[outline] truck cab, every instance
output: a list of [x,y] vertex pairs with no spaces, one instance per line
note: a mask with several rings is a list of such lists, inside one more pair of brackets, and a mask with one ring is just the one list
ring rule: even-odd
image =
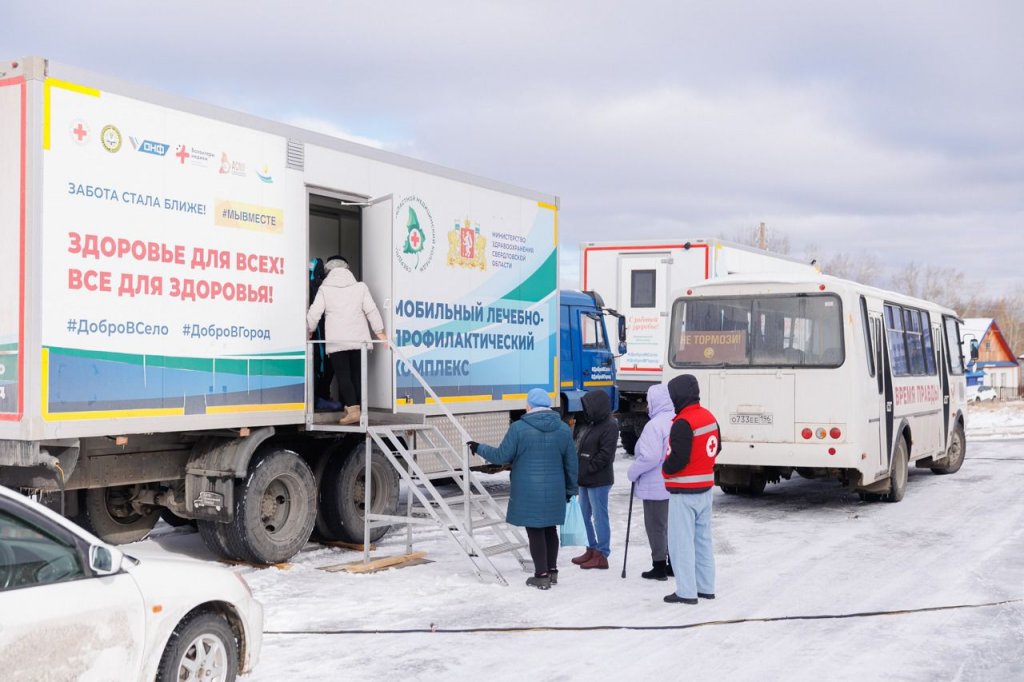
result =
[[572,290],[560,290],[560,356],[559,368],[561,403],[564,416],[582,413],[582,397],[586,392],[595,388],[601,388],[609,394],[613,411],[618,410],[618,391],[615,384],[615,354],[611,349],[604,316],[611,315],[619,320],[620,348],[625,348],[624,319],[613,310],[605,308],[603,300],[597,293]]

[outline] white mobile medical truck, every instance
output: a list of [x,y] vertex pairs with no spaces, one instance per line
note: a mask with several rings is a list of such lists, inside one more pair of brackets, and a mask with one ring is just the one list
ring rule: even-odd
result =
[[797,474],[809,478],[835,478],[866,500],[899,501],[904,495],[910,463],[943,475],[959,471],[965,455],[965,379],[961,348],[961,321],[953,310],[922,300],[828,276],[722,277],[678,291],[672,301],[666,379],[688,372],[698,377],[702,404],[718,417],[723,448],[716,458],[715,481],[727,493],[761,494],[767,484]]
[[[373,495],[370,515],[395,511],[399,476],[382,456],[366,478],[365,453],[374,424],[437,425],[458,448],[435,447],[417,459],[426,471],[430,456],[459,458],[465,432],[478,441],[498,442],[532,387],[542,387],[558,398],[557,198],[255,117],[154,92],[36,57],[0,64],[0,433],[0,483],[39,494],[109,542],[128,542],[145,536],[162,513],[197,520],[206,542],[219,554],[260,562],[282,561],[295,553],[316,529],[322,539],[363,542],[366,493]],[[359,426],[338,426],[338,414],[315,413],[306,325],[310,258],[345,255],[357,279],[366,282],[383,315],[390,344],[369,353]]]
[[[680,287],[729,274],[784,273],[814,274],[818,270],[813,266],[779,254],[717,239],[678,239],[680,240],[586,243],[580,245],[582,290],[598,293],[607,304],[624,316],[629,340],[627,350],[616,362],[616,380],[621,443],[630,455],[647,419],[646,393],[648,388],[663,381],[666,331],[672,292]],[[612,338],[611,347],[616,347],[617,338]]]

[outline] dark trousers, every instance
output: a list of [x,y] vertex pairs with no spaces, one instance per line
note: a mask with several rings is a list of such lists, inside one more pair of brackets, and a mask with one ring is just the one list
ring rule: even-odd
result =
[[340,403],[346,407],[360,405],[360,351],[357,349],[334,352],[329,355],[334,371],[334,375],[338,386]]
[[531,556],[535,565],[535,577],[547,574],[552,570],[557,570],[557,560],[559,541],[556,526],[550,526],[541,528],[526,528]]

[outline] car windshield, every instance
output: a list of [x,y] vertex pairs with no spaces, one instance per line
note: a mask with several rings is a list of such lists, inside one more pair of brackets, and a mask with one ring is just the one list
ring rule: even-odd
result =
[[718,366],[741,367],[837,367],[844,362],[844,349],[841,331],[842,309],[840,298],[831,294],[797,294],[770,296],[744,296],[713,298],[681,299],[673,306],[671,328],[669,362],[674,367]]

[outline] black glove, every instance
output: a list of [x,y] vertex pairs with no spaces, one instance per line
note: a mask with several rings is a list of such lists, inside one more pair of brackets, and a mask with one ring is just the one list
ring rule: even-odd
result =
[[471,440],[466,442],[466,444],[475,456],[480,443]]
[[571,500],[573,496],[568,494],[566,496],[566,503],[568,504]]

